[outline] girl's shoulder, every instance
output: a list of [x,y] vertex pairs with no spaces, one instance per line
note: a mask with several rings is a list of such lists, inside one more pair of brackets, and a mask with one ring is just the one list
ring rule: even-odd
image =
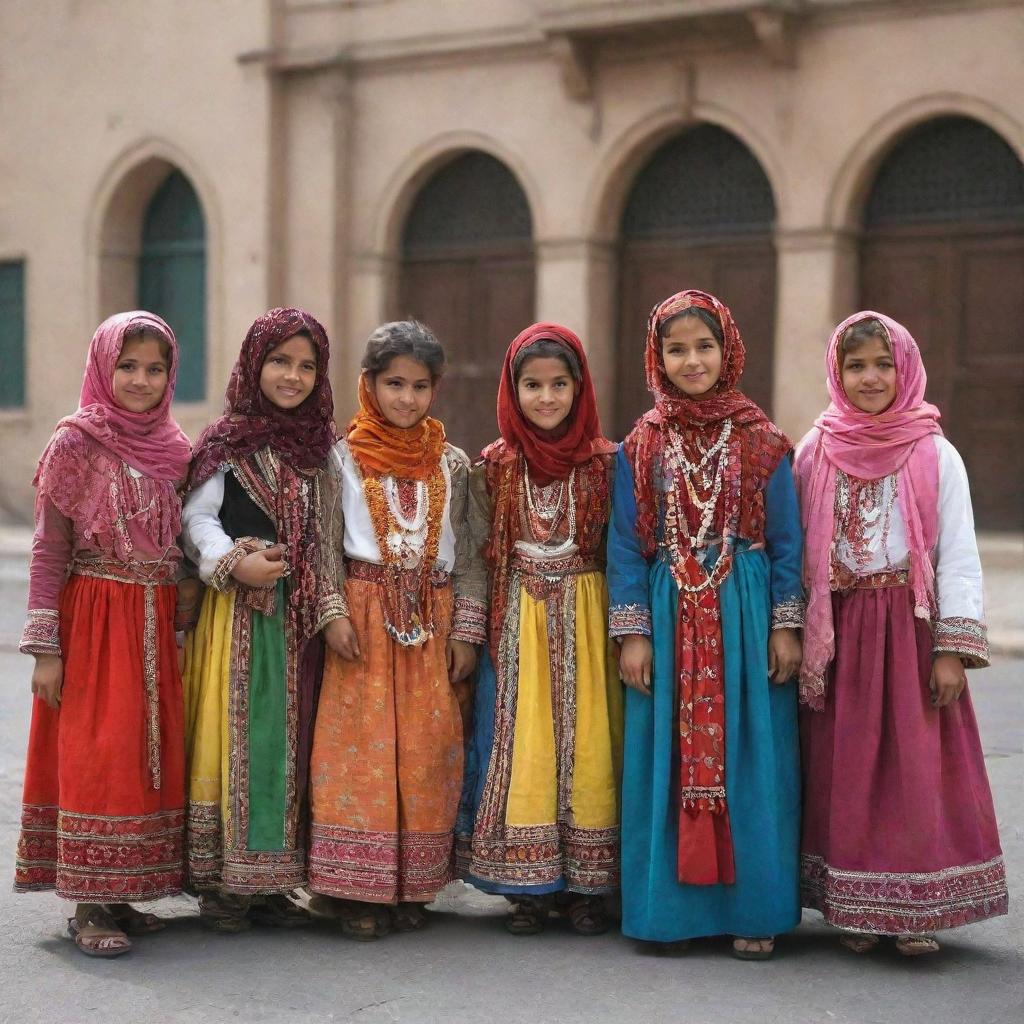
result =
[[41,461],[41,468],[67,475],[72,479],[81,480],[83,476],[101,467],[107,470],[119,461],[106,450],[86,432],[70,422],[62,422],[56,427],[44,452]]

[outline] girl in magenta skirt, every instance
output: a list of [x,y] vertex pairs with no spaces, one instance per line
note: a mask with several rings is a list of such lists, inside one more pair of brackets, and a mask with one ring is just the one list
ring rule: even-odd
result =
[[808,596],[801,681],[804,796],[802,887],[804,905],[821,911],[827,923],[843,930],[842,943],[858,953],[875,948],[881,936],[894,936],[900,953],[910,956],[938,951],[935,932],[1007,913],[1007,889],[995,815],[965,669],[988,665],[981,576],[968,482],[961,457],[940,431],[938,409],[924,401],[926,375],[917,344],[903,325],[869,310],[848,318],[835,329],[826,354],[830,405],[798,447],[796,465],[805,539],[804,581]]

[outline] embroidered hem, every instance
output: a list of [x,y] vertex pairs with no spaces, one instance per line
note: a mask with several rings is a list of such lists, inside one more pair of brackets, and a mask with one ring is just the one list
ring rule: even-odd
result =
[[29,609],[19,645],[20,652],[26,654],[54,654],[62,657],[59,630],[59,612],[55,609]]
[[187,809],[187,875],[190,885],[197,889],[219,885],[223,865],[222,846],[223,827],[218,803],[189,801]]
[[954,654],[960,657],[966,667],[972,668],[988,667],[990,654],[987,636],[987,628],[984,623],[964,617],[951,617],[936,620],[934,624],[933,637],[933,655]]
[[802,597],[796,597],[772,605],[771,629],[786,628],[803,629],[806,607],[806,600]]
[[57,806],[24,805],[15,869],[15,892],[55,890],[59,897],[80,902],[127,902],[153,900],[181,892],[183,879],[182,863],[184,826],[183,810],[163,811],[141,816],[106,816],[62,811]]
[[929,873],[845,871],[828,866],[822,857],[803,855],[801,859],[801,892],[803,906],[820,911],[828,924],[851,931],[887,935],[932,933],[1007,913],[1008,899],[1003,858],[999,856],[985,863],[952,867]]
[[226,852],[220,874],[220,888],[229,892],[248,895],[286,893],[307,884],[305,859],[302,850],[266,851],[252,851],[235,849]]
[[533,826],[506,826],[502,837],[493,839],[460,837],[455,849],[458,877],[473,877],[502,888],[552,886],[563,880],[567,889],[586,894],[606,894],[619,889],[619,828],[589,829],[546,824]]
[[315,823],[311,826],[308,888],[315,892],[335,897],[378,903],[430,901],[451,879],[452,832],[438,833],[368,831]]
[[449,638],[476,645],[481,645],[487,642],[487,608],[485,603],[463,596],[457,596],[454,603],[453,616],[453,624]]
[[629,604],[611,605],[609,609],[609,636],[614,637],[621,637],[631,635],[652,636],[652,623],[650,609],[643,604]]

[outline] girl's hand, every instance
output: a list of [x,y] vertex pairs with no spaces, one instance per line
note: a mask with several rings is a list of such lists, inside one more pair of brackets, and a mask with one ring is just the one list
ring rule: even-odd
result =
[[331,621],[322,630],[324,638],[329,647],[343,659],[349,661],[355,661],[362,657],[356,633],[348,617],[341,617]]
[[35,659],[35,665],[31,681],[31,689],[33,694],[54,710],[58,709],[61,701],[63,677],[63,665],[61,656],[52,654],[36,654]]
[[272,588],[285,571],[285,564],[283,560],[284,546],[277,544],[262,550],[250,553],[241,559],[232,572],[232,576],[240,583],[251,587],[262,588]]
[[960,658],[953,654],[941,654],[934,658],[929,685],[932,695],[931,701],[934,708],[943,708],[959,698],[967,683],[966,674]]
[[476,648],[471,644],[462,640],[452,639],[447,642],[447,663],[450,682],[454,684],[459,682],[468,676],[475,667],[477,659]]
[[769,677],[775,684],[783,684],[793,678],[799,670],[802,660],[802,644],[797,630],[790,628],[778,628],[771,631],[768,646],[768,661]]
[[619,660],[619,674],[626,685],[646,695],[650,695],[653,658],[653,647],[650,639],[642,635],[630,635],[623,638]]
[[188,632],[194,629],[199,617],[204,587],[198,579],[190,578],[185,578],[177,582],[177,595],[175,617],[175,627],[176,631]]

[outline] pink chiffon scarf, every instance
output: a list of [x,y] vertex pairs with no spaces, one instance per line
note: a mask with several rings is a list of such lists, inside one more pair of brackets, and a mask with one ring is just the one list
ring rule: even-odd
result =
[[[941,432],[938,408],[924,401],[927,377],[917,343],[904,326],[881,313],[863,310],[842,321],[832,333],[826,354],[827,384],[831,403],[798,447],[795,466],[801,501],[802,524],[805,534],[803,580],[808,599],[804,631],[804,653],[800,679],[800,700],[818,711],[824,708],[827,670],[834,657],[835,644],[830,585],[830,571],[834,541],[834,507],[837,470],[857,479],[875,480],[897,473],[898,500],[906,530],[910,557],[909,578],[917,617],[929,619],[936,613],[932,556],[938,533],[938,460],[934,443],[924,439]],[[896,398],[884,412],[870,415],[856,408],[843,389],[839,359],[839,343],[845,331],[854,324],[873,318],[884,324],[897,375]]]

